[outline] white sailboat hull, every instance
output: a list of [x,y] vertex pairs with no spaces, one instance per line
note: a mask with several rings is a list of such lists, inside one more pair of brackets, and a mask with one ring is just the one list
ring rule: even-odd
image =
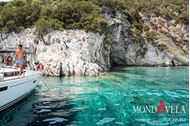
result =
[[14,104],[20,100],[32,91],[37,85],[41,80],[41,74],[37,72],[35,72],[35,73],[28,76],[20,77],[15,79],[11,79],[2,81],[0,81],[0,111],[2,111],[7,108]]

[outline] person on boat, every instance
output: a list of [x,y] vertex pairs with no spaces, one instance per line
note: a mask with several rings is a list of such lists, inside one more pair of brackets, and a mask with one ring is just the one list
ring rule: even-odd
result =
[[26,53],[22,48],[22,44],[19,43],[18,45],[18,49],[16,51],[16,55],[18,62],[17,60],[17,64],[20,68],[19,76],[20,74],[21,76],[24,72],[24,65],[26,62]]
[[2,60],[4,64],[8,66],[9,65],[11,65],[13,58],[9,55],[5,55]]

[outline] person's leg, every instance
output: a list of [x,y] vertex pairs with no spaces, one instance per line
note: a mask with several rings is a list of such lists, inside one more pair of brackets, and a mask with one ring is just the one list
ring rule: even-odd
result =
[[21,67],[22,73],[25,77],[24,65],[24,63]]
[[25,74],[24,73],[24,67],[25,63],[24,65],[25,61],[26,60],[22,59],[20,61],[19,59],[18,65],[19,63],[20,71],[19,75]]
[[23,71],[23,65],[19,65],[20,69],[19,75],[22,75]]

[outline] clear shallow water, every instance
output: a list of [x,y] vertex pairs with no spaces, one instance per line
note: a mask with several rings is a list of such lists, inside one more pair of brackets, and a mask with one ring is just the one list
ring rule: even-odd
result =
[[[52,125],[57,126],[62,126],[66,125],[71,126],[102,126],[121,126],[159,126],[176,125],[187,126],[189,117],[188,102],[189,95],[188,88],[188,67],[125,67],[123,68],[115,68],[110,72],[98,77],[72,77],[56,78],[46,77],[45,79],[47,86],[43,84],[34,91],[32,95],[23,101],[2,113],[0,113],[0,125],[11,126],[18,124],[18,126],[48,126]],[[183,105],[186,113],[149,113],[151,112],[143,113],[138,113],[134,111],[134,106],[159,106],[159,101],[162,100],[166,106],[178,106],[180,109]]]

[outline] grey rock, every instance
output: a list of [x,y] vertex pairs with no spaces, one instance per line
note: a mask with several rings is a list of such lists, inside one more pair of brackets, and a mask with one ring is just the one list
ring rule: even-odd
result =
[[0,49],[6,49],[10,47],[16,47],[18,42],[22,42],[25,47],[29,47],[32,54],[32,62],[38,62],[44,64],[44,74],[52,76],[69,76],[73,75],[80,76],[96,76],[100,74],[105,71],[108,71],[110,67],[120,65],[127,66],[131,65],[138,66],[165,66],[188,65],[189,61],[188,36],[188,26],[181,24],[174,26],[173,21],[168,22],[160,17],[156,17],[153,15],[149,16],[141,13],[139,14],[142,20],[150,27],[150,31],[155,30],[152,25],[152,24],[157,27],[157,38],[153,39],[147,39],[144,31],[141,36],[141,40],[137,41],[134,36],[130,28],[131,24],[126,20],[122,20],[122,13],[117,12],[116,14],[111,13],[109,8],[104,8],[104,15],[108,22],[109,27],[108,31],[105,35],[101,35],[97,33],[88,32],[88,33],[82,30],[72,30],[56,31],[52,31],[47,34],[43,36],[43,39],[39,37],[34,28],[29,28],[19,33],[15,33],[13,32],[8,34],[0,33]]
[[[172,23],[170,23],[160,17],[149,16],[143,15],[141,12],[140,15],[142,19],[145,23],[150,25],[150,22],[152,22],[156,25],[160,25],[161,21],[162,22],[164,27],[162,27],[158,34],[157,39],[152,39],[150,40],[146,39],[145,35],[143,33],[141,37],[141,41],[137,41],[134,37],[132,32],[130,29],[130,25],[127,21],[123,21],[122,18],[121,14],[117,14],[115,17],[108,14],[111,14],[107,12],[106,11],[106,16],[109,23],[109,31],[112,31],[105,37],[108,37],[111,42],[111,50],[110,48],[111,54],[110,53],[111,58],[111,62],[110,60],[112,66],[117,65],[121,65],[150,66],[160,66],[183,65],[188,65],[189,61],[188,56],[189,56],[188,45],[188,38],[186,37],[188,33],[188,27],[183,24],[179,24],[176,26],[168,25]],[[182,46],[178,46],[178,43],[183,43]],[[184,36],[180,35],[184,33]],[[180,42],[176,41],[180,39]],[[181,41],[184,40],[184,42]],[[119,15],[121,16],[116,16]],[[164,46],[165,48],[162,47]]]
[[[71,30],[60,32],[62,31],[53,31],[44,36],[44,40],[49,44],[47,45],[44,44],[41,39],[38,38],[37,33],[34,35],[35,29],[31,28],[17,34],[9,33],[7,39],[1,40],[0,46],[4,48],[12,47],[16,47],[19,40],[26,47],[31,47],[30,51],[32,51],[35,62],[43,63],[45,69],[44,70],[44,74],[52,76],[62,76],[66,75],[68,76],[72,75],[95,76],[109,69],[110,65],[109,64],[109,56],[106,57],[105,55],[108,55],[103,45],[104,35],[95,34],[90,32],[87,33],[81,30]],[[6,37],[6,34],[2,35]]]

